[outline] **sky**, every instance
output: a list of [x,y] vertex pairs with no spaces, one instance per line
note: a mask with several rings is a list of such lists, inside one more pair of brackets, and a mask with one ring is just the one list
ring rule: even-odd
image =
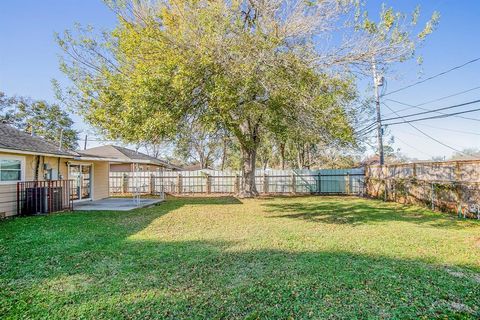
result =
[[[0,90],[10,96],[18,95],[55,102],[51,79],[57,79],[63,87],[69,84],[68,80],[59,70],[59,56],[61,52],[54,40],[54,32],[60,33],[67,29],[71,29],[75,23],[94,26],[98,29],[113,29],[116,23],[115,15],[99,0],[2,0],[0,7]],[[399,103],[416,105],[480,86],[480,61],[408,89],[393,94],[388,93],[476,58],[480,58],[480,43],[479,39],[480,23],[480,1],[472,0],[416,0],[385,1],[399,11],[410,12],[419,4],[424,18],[435,10],[441,13],[440,26],[418,50],[424,61],[421,67],[413,61],[394,65],[385,76],[387,86],[384,90],[388,95],[382,98],[382,113],[384,118],[396,117],[389,108],[404,115],[423,111],[416,109],[398,111],[408,107]],[[412,123],[417,129],[407,124],[389,126],[386,131],[387,135],[395,137],[392,146],[411,158],[428,159],[434,157],[449,157],[457,150],[468,148],[480,148],[480,111],[462,115],[470,119],[455,117]],[[434,109],[480,99],[480,87],[467,93],[439,101],[422,105],[422,108]],[[75,124],[75,129],[79,130],[81,136],[92,132],[79,116],[72,114]],[[372,17],[378,12],[382,1],[367,0],[367,7]],[[480,108],[480,103],[445,111],[450,112]],[[366,97],[373,92],[361,87],[361,94]],[[92,147],[105,142],[89,141],[87,147]]]

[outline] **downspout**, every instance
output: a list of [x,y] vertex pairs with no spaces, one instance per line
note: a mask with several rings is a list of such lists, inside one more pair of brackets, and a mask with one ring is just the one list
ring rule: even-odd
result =
[[57,160],[57,180],[60,180],[60,175],[61,177],[60,170],[60,157],[58,157]]

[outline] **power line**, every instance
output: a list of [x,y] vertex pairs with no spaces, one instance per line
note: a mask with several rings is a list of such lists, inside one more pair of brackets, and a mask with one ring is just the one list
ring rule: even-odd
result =
[[[390,99],[386,99],[386,100],[400,104],[416,108],[422,110],[429,111],[433,111],[437,113],[447,115],[448,113],[437,111],[430,109],[419,107],[418,107],[411,105],[398,101]],[[469,120],[480,122],[480,119],[473,118],[457,115],[455,117],[464,119]],[[401,112],[403,110],[410,109],[412,108],[405,108],[407,109],[402,109],[397,111],[397,112]],[[394,114],[393,112],[389,114]]]
[[427,78],[423,80],[421,80],[406,86],[393,91],[385,94],[382,96],[385,96],[393,94],[407,89],[412,87],[423,83],[448,73],[461,68],[475,62],[480,60],[480,57],[466,62],[462,64],[451,68],[447,70],[434,75]]
[[478,135],[480,136],[480,133],[476,132],[460,130],[447,128],[433,126],[425,124],[420,124],[420,125],[436,129],[452,132],[463,133],[463,134]]
[[[480,99],[476,99],[478,100],[475,100],[459,104],[441,108],[426,111],[407,115],[384,119],[383,121],[396,120],[396,119],[405,118],[421,115],[445,110],[449,109],[456,108],[472,104],[479,103]],[[389,107],[390,110],[397,115],[398,115],[398,113]],[[442,114],[445,115],[452,115],[450,114]]]
[[363,128],[358,130],[359,131],[354,132],[357,134],[361,134],[362,132],[371,128],[375,125],[376,125],[376,122],[373,122]]
[[395,140],[399,140],[401,142],[405,145],[416,151],[428,156],[428,157],[433,158],[433,155],[431,155],[415,147],[414,147],[403,140],[396,136],[395,139]]
[[[398,116],[403,119],[403,122],[408,124],[409,125],[417,131],[434,141],[448,148],[464,155],[467,155],[464,153],[460,150],[446,144],[428,134],[418,128],[409,122],[411,122],[412,121],[408,121],[403,118],[404,117]],[[383,103],[386,107],[396,114],[398,115],[394,110],[387,105],[388,104]]]
[[[397,110],[397,112],[400,112],[408,110],[415,108],[423,110],[430,110],[425,108],[420,108],[420,106],[444,100],[453,97],[466,93],[479,89],[480,89],[480,86],[476,86],[476,87],[455,93],[435,99],[424,102],[419,104],[415,104],[415,105],[405,103],[397,100],[389,99],[385,99],[385,100],[397,103],[403,105],[408,106],[408,108]],[[475,119],[465,118],[467,119],[480,121],[479,119]],[[387,115],[394,114],[392,113],[391,113]]]
[[[398,112],[413,108],[417,108],[426,111],[414,114],[404,115],[405,118],[424,114],[433,113],[439,113],[446,116],[454,116],[465,119],[476,121],[480,121],[480,119],[471,118],[467,117],[457,115],[464,112],[452,114],[446,113],[441,112],[441,110],[445,110],[459,107],[480,102],[480,100],[477,100],[455,105],[441,108],[437,109],[429,109],[418,107],[421,105],[427,104],[428,102],[416,105],[412,105],[408,104],[398,101],[390,99],[386,99],[386,100],[405,105],[411,107],[392,112],[389,114],[394,114],[398,115]],[[361,134],[368,130],[368,134],[371,128],[376,125],[376,122],[373,122],[368,125],[357,131],[356,134]],[[432,101],[439,101],[448,97],[452,97],[461,93],[457,93],[452,95],[440,98]],[[399,116],[385,119],[382,120],[384,121],[394,120],[402,118]],[[475,89],[480,88],[480,86],[476,87],[462,92],[466,92],[471,91]]]
[[[386,123],[386,125],[391,125],[402,124],[406,122],[414,122],[427,120],[434,119],[444,118],[452,116],[457,116],[460,114],[475,112],[480,110],[480,109],[474,109],[452,113],[447,113],[439,112],[439,110],[445,110],[464,106],[472,104],[479,103],[480,99],[478,100],[471,101],[464,103],[455,105],[441,108],[432,110],[430,109],[425,109],[429,111],[417,113],[401,116],[398,113],[398,111],[394,111],[392,108],[388,107],[394,114],[398,115],[397,117],[387,118],[382,121],[387,121],[401,119],[405,120],[400,122]],[[374,122],[361,129],[356,132],[357,135],[363,136],[371,132],[375,129],[376,122]],[[407,121],[404,119],[407,118],[424,114],[432,113],[433,112],[440,113],[440,115],[410,120]],[[480,121],[480,120],[471,118],[466,118],[469,119],[476,120]]]
[[374,127],[372,128],[367,131],[360,134],[359,137],[365,136],[366,135],[376,130],[378,128]]
[[[393,125],[405,123],[415,122],[433,119],[447,118],[448,117],[454,116],[460,114],[469,113],[473,112],[480,111],[480,107],[476,109],[469,110],[453,113],[449,114],[445,114],[434,116],[422,118],[399,122],[389,123],[385,125]],[[398,117],[401,118],[403,117]]]

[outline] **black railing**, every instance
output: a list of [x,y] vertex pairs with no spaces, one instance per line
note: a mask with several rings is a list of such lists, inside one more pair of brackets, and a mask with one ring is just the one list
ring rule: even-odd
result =
[[73,182],[72,180],[52,180],[48,181],[25,181],[17,183],[17,215],[24,215],[43,214],[73,209],[73,202],[71,194]]

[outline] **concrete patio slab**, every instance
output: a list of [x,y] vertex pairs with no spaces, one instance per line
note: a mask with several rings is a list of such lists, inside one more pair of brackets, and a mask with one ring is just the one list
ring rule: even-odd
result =
[[81,211],[85,210],[90,211],[94,210],[99,211],[127,211],[139,208],[147,207],[165,201],[162,199],[140,199],[139,203],[135,202],[132,198],[108,198],[100,200],[82,202],[78,203],[74,203],[74,211]]

